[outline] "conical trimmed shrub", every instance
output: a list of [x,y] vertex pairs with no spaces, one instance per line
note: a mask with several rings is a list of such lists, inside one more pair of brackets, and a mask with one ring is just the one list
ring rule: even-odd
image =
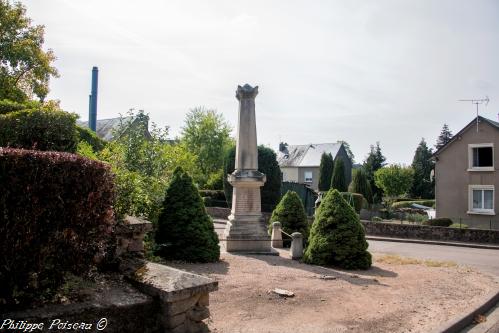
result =
[[156,249],[155,253],[165,259],[182,260],[193,262],[213,262],[219,260],[220,250],[218,243],[218,237],[214,230],[214,226],[212,220],[206,212],[202,199],[190,176],[179,167],[174,170],[172,179],[167,189],[161,213],[158,220],[158,227],[155,236]]
[[334,164],[333,156],[329,153],[327,154],[324,152],[321,157],[321,160],[319,170],[319,178],[318,187],[319,191],[324,192],[329,190],[331,186],[331,180],[333,172]]
[[328,191],[319,208],[310,232],[309,243],[304,255],[304,261],[311,264],[336,266],[347,269],[368,269],[371,265],[371,255],[367,250],[368,244],[365,239],[364,229],[360,223],[359,218],[353,209],[343,198],[337,190],[332,189]]
[[370,184],[365,171],[362,167],[353,172],[353,177],[348,189],[349,192],[362,194],[368,203],[372,203],[372,192]]
[[281,227],[283,231],[289,234],[296,232],[301,232],[304,238],[308,237],[308,231],[307,216],[301,200],[297,193],[293,191],[287,191],[287,193],[283,196],[281,200],[274,210],[270,219],[269,228],[269,234],[272,230],[272,223],[278,221],[281,223]]
[[346,192],[348,189],[348,184],[346,183],[345,168],[344,162],[341,158],[336,158],[334,165],[334,168],[331,180],[331,189],[336,189],[341,192]]

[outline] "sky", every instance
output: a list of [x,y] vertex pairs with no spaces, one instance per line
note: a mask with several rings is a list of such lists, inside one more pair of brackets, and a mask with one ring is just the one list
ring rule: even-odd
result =
[[221,1],[163,0],[122,1],[108,0],[22,0],[33,23],[45,25],[45,47],[54,50],[60,78],[51,80],[49,99],[59,99],[64,110],[78,113],[83,121],[88,119],[88,96],[90,92],[92,66],[99,66],[98,119],[117,117],[131,108],[143,109],[158,126],[169,126],[171,138],[180,135],[186,113],[192,108],[200,106],[217,110],[236,129],[238,102],[234,96],[237,85],[259,85],[256,107],[258,142],[277,150],[280,141],[290,144],[326,143],[341,140],[349,142],[357,163],[364,160],[371,145],[379,141],[388,163],[410,164],[417,146],[423,137],[432,148],[445,122],[455,134],[476,116],[475,106],[457,100],[490,97],[490,104],[480,107],[480,115],[497,121],[499,110],[499,2],[494,0],[463,1],[459,0],[298,1],[286,0]]

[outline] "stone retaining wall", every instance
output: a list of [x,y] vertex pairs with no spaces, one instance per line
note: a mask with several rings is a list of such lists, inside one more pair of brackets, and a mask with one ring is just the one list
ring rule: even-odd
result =
[[361,221],[366,231],[366,235],[392,237],[397,238],[420,239],[426,240],[449,241],[455,241],[476,243],[499,244],[499,230],[464,229],[442,227],[401,224],[365,221]]

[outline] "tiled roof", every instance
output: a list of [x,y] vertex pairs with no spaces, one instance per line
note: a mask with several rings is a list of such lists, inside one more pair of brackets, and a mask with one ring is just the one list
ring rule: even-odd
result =
[[[119,129],[121,124],[125,125],[128,123],[132,123],[135,119],[135,117],[130,116],[128,117],[119,118],[104,119],[97,120],[96,127],[96,132],[97,136],[106,141],[110,141],[113,140],[115,132]],[[77,125],[83,127],[88,127],[88,121],[77,121]]]
[[321,157],[323,153],[331,153],[332,157],[335,158],[339,151],[342,145],[341,143],[325,143],[321,144],[295,145],[287,145],[284,151],[279,151],[277,158],[278,162],[281,167],[318,167],[320,164]]

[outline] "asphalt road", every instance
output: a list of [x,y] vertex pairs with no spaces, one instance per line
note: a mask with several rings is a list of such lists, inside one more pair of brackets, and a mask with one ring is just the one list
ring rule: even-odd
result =
[[469,266],[483,272],[491,273],[499,277],[499,250],[470,248],[451,246],[393,242],[368,240],[369,246],[368,250],[372,252],[392,254],[420,259],[428,259],[446,261],[452,261],[458,264]]

